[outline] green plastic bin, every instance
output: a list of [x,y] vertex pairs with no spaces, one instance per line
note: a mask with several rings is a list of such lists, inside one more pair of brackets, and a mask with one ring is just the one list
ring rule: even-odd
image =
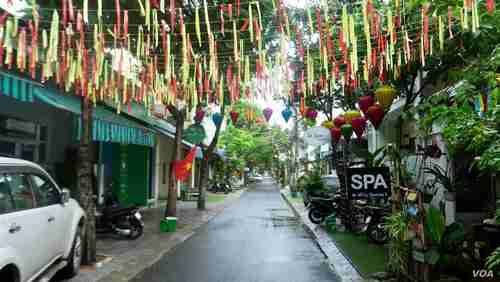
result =
[[167,217],[161,221],[160,224],[160,228],[161,232],[174,232],[176,231],[177,219],[176,217]]

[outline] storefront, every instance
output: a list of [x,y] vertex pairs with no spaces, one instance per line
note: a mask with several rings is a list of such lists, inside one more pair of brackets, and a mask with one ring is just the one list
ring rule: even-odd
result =
[[[41,165],[52,174],[60,185],[76,192],[76,177],[77,149],[79,144],[81,128],[81,105],[80,98],[70,94],[61,93],[57,90],[5,72],[0,72],[0,155],[32,161]],[[146,205],[149,199],[154,198],[154,160],[155,135],[154,131],[104,106],[99,105],[93,108],[92,152],[94,165],[94,187],[101,204],[107,191],[112,191],[115,197],[125,204]]]

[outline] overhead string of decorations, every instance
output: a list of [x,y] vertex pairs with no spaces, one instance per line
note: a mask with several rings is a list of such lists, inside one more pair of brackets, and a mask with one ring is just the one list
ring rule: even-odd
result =
[[[271,92],[269,85],[275,77],[270,76],[270,70],[279,67],[286,70],[287,75],[282,76],[285,92],[294,100],[298,89],[302,115],[313,121],[317,115],[303,106],[305,97],[318,90],[343,88],[344,96],[348,95],[364,81],[369,85],[376,79],[384,83],[390,73],[397,77],[400,69],[408,63],[418,61],[425,66],[428,55],[432,55],[436,39],[440,50],[444,49],[446,38],[453,38],[453,25],[460,24],[462,29],[476,31],[479,27],[479,0],[464,0],[461,7],[449,7],[446,14],[430,13],[427,5],[421,7],[418,22],[404,22],[402,4],[405,0],[395,0],[384,6],[375,0],[363,0],[354,4],[332,8],[323,0],[319,6],[305,9],[309,34],[319,33],[318,45],[305,44],[303,28],[293,24],[289,16],[292,11],[280,0],[272,0],[274,12],[264,17],[260,1],[196,1],[196,6],[188,9],[194,12],[194,23],[186,23],[187,8],[179,7],[180,0],[136,0],[140,8],[136,10],[145,22],[129,26],[130,10],[122,9],[119,0],[115,0],[113,10],[103,9],[103,0],[97,0],[97,9],[89,9],[88,0],[84,0],[80,8],[71,0],[61,0],[59,8],[52,10],[50,18],[41,18],[36,0],[32,0],[31,18],[24,22],[7,13],[0,16],[0,67],[24,73],[44,83],[51,81],[65,91],[89,98],[95,103],[106,100],[114,103],[119,111],[138,102],[150,110],[154,104],[176,105],[180,101],[193,111],[202,103],[232,104],[243,98],[252,100],[263,87],[252,87],[254,81],[268,89],[268,95],[280,94]],[[364,110],[365,116],[375,126],[393,99],[383,100],[377,96],[376,101]],[[264,44],[264,30],[275,27],[279,35],[279,52],[271,55]],[[289,60],[290,43],[295,45],[302,67],[295,67]],[[491,14],[495,8],[494,0],[487,0],[484,5]],[[104,13],[114,13],[114,23],[105,22]],[[230,43],[230,51],[220,52],[223,42]],[[295,87],[290,77],[291,73],[298,77]],[[194,25],[194,32],[187,32],[187,24]],[[288,120],[291,112],[287,111],[282,116]],[[267,26],[262,25],[266,17],[270,19]],[[224,34],[223,40],[215,35]]]
[[[5,12],[0,18],[0,56],[1,68],[23,73],[43,83],[52,82],[65,91],[89,98],[95,103],[106,100],[114,103],[119,111],[133,103],[141,103],[149,110],[153,104],[176,105],[180,100],[194,111],[199,103],[213,103],[222,104],[227,94],[226,103],[231,104],[243,97],[251,98],[251,79],[264,77],[269,64],[262,42],[262,17],[259,1],[252,1],[210,5],[204,0],[194,8],[195,23],[185,23],[185,10],[178,7],[180,1],[137,0],[140,14],[144,19],[144,23],[129,27],[129,10],[122,8],[119,0],[115,0],[114,10],[103,10],[103,0],[97,0],[97,9],[90,10],[87,0],[78,9],[73,0],[61,0],[59,8],[48,11],[37,6],[33,0],[30,20],[19,19]],[[232,42],[231,54],[219,53],[219,43],[214,35],[217,31],[225,35],[225,40]],[[114,14],[114,23],[105,22],[104,12]],[[246,45],[240,35],[249,33],[251,44]],[[209,9],[218,11],[219,19],[211,19]],[[208,52],[196,52],[195,45],[208,47]],[[194,33],[187,33],[186,24],[194,24]],[[40,11],[50,14],[50,18],[41,18]],[[240,21],[243,8],[247,17]],[[258,52],[251,52],[255,46]],[[15,5],[11,0],[7,5]],[[201,24],[205,24],[204,32]]]
[[[476,32],[480,26],[479,8],[485,8],[491,15],[495,9],[495,0],[464,0],[455,7],[449,6],[447,11],[431,10],[431,2],[416,8],[412,15],[406,14],[410,10],[404,10],[405,0],[385,1],[365,0],[336,7],[329,6],[326,0],[321,0],[318,6],[307,8],[303,17],[306,21],[307,28],[292,25],[288,18],[285,5],[281,1],[278,8],[280,23],[278,28],[293,42],[298,56],[298,62],[291,66],[296,73],[295,85],[290,88],[290,102],[299,102],[301,115],[306,119],[310,119],[306,99],[309,95],[313,96],[320,92],[330,95],[339,95],[339,99],[349,99],[353,92],[361,88],[362,84],[372,87],[376,79],[381,85],[372,96],[367,94],[359,99],[355,108],[351,108],[334,122],[330,120],[326,125],[332,132],[334,143],[339,141],[342,136],[348,141],[354,132],[358,137],[362,136],[368,120],[377,130],[398,94],[396,90],[387,82],[391,79],[399,79],[402,68],[414,62],[426,67],[428,58],[438,51],[444,50],[447,39],[454,39],[454,29]],[[317,34],[317,41],[312,43],[311,34]],[[308,35],[310,40],[303,40]]]

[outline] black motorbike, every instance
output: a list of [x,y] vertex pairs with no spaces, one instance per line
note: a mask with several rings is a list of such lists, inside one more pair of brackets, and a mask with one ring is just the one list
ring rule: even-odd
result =
[[386,207],[370,207],[369,210],[370,210],[369,214],[366,219],[367,228],[366,233],[369,239],[375,243],[380,244],[384,244],[388,242],[389,238],[388,233],[384,227],[384,223],[385,219],[390,213],[390,209]]
[[223,193],[227,194],[231,192],[232,192],[232,187],[226,182],[214,182],[210,188],[207,190],[214,193]]
[[108,198],[105,203],[104,207],[99,208],[96,212],[96,233],[113,233],[127,239],[134,240],[138,238],[143,234],[144,224],[142,220],[142,217],[137,206],[121,207],[116,200],[112,198]]
[[326,198],[320,197],[313,197],[309,199],[308,207],[309,211],[308,216],[312,223],[317,224],[323,223],[324,219],[333,213],[336,212],[338,203],[341,199],[342,195],[336,194],[331,197]]

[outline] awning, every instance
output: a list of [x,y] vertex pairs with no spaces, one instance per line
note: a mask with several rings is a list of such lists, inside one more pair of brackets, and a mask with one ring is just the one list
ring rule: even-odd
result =
[[[137,123],[101,106],[97,105],[93,110],[93,130],[92,135],[93,141],[110,142],[148,146],[154,146],[154,134],[148,129]],[[35,87],[33,94],[36,99],[57,108],[71,112],[75,114],[75,138],[80,141],[81,135],[81,120],[79,116],[81,113],[81,103],[78,97],[61,93],[57,93],[49,89],[40,87]]]
[[[132,117],[148,125],[148,128],[166,136],[173,139],[175,138],[176,127],[171,124],[165,120],[161,119],[151,116],[144,106],[135,103],[131,103],[129,107],[128,105],[123,109],[123,113]],[[196,146],[184,140],[181,142],[186,146],[190,148]],[[105,103],[108,107],[115,108],[113,104],[109,103]]]
[[2,95],[14,98],[23,102],[33,102],[33,93],[35,86],[35,82],[25,79],[0,71],[0,95]]

